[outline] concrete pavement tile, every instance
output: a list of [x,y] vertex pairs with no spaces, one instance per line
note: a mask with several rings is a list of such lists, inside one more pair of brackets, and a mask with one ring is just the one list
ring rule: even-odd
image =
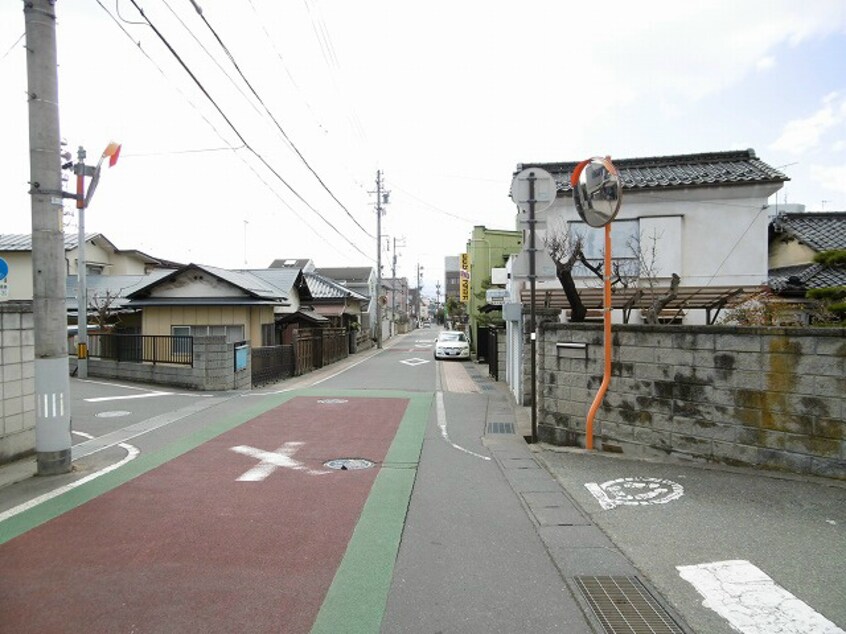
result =
[[546,471],[538,468],[536,469],[523,469],[505,470],[503,471],[510,484],[518,493],[533,492],[551,492],[560,491],[560,485],[552,479]]
[[607,548],[616,551],[616,547],[606,535],[598,527],[591,526],[543,526],[539,528],[539,533],[548,549],[595,548]]
[[605,575],[612,576],[635,576],[639,574],[626,557],[616,550],[605,548],[590,547],[586,548],[563,548],[549,549],[554,561],[565,577],[588,575],[601,576]]
[[557,507],[530,507],[540,526],[590,526],[591,522],[586,518],[572,505]]

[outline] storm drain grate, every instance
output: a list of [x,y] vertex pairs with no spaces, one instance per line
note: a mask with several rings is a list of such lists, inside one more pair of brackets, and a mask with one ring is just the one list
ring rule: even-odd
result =
[[644,586],[637,577],[611,576],[578,576],[573,578],[579,589],[602,625],[606,634],[684,634],[684,632]]
[[494,422],[490,422],[487,426],[487,433],[492,434],[514,434],[514,427],[513,423]]

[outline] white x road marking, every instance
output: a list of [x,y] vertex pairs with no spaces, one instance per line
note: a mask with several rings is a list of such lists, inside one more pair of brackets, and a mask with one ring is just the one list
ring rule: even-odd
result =
[[314,470],[295,460],[291,456],[306,443],[303,442],[287,442],[274,452],[270,452],[248,446],[239,446],[231,447],[230,450],[240,454],[252,457],[260,460],[259,464],[236,479],[236,481],[262,481],[277,469],[281,467],[299,471],[304,471],[311,475],[319,475],[331,473],[331,471],[323,470]]

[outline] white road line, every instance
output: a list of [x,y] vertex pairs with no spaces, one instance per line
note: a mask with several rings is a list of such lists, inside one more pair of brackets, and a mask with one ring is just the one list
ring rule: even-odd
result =
[[74,446],[72,448],[72,459],[75,460],[119,444],[212,407],[233,397],[229,396],[210,400],[200,401],[175,411],[162,414],[145,420]]
[[102,397],[87,398],[83,401],[94,403],[101,402],[123,400],[140,399],[154,397],[174,395],[172,392],[155,391],[150,393],[140,394],[126,395]]
[[436,395],[436,408],[437,420],[443,439],[454,448],[458,450],[473,456],[488,461],[492,460],[490,457],[481,455],[460,446],[452,442],[449,437],[447,430],[447,426],[444,402],[443,399],[443,393],[439,390]]
[[815,611],[809,606],[773,581],[770,577],[750,562],[742,560],[733,560],[686,566],[677,566],[680,576],[693,585],[704,598],[703,606],[715,611],[728,621],[734,629],[743,634],[771,634],[775,632],[782,634],[845,634],[844,630]]
[[[127,456],[120,461],[71,483],[39,496],[1,513],[0,514],[0,522],[4,521],[36,506],[40,504],[81,486],[124,465],[136,458],[141,453],[138,449],[132,445],[124,443],[117,445],[127,451]],[[73,431],[72,433],[91,439],[95,439],[91,435],[83,432]]]

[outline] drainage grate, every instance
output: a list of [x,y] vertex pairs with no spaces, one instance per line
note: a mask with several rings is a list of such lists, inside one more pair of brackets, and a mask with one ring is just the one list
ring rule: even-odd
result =
[[513,423],[494,422],[490,422],[487,426],[487,433],[492,434],[514,434],[514,427]]
[[579,589],[602,625],[606,634],[684,634],[683,630],[649,592],[637,577],[609,576],[578,576],[574,578]]

